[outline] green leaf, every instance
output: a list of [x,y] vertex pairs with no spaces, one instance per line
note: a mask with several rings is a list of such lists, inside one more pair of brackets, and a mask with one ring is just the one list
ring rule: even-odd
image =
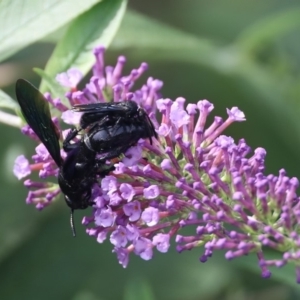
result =
[[141,300],[139,299],[148,300],[154,300],[155,298],[153,292],[149,283],[147,280],[139,277],[135,277],[137,278],[132,278],[126,286],[124,296],[124,300]]
[[202,55],[208,55],[212,58],[217,49],[214,46],[210,41],[192,35],[183,31],[173,28],[170,26],[132,11],[127,10],[121,27],[117,34],[116,38],[111,45],[116,49],[131,49],[137,53],[142,49],[151,54],[155,54],[155,57],[161,58],[165,57],[171,59],[178,57],[182,59],[188,58],[189,62],[191,59],[183,55],[183,51],[190,50],[197,50],[199,57],[203,63],[212,63],[206,60]]
[[84,12],[97,3],[100,0],[94,0],[76,1],[76,5],[73,0],[25,0],[21,1],[17,0],[2,0],[0,3],[0,39],[1,43],[0,52],[0,61],[2,61],[15,53],[21,49],[38,40],[69,22],[80,14]]
[[[54,98],[58,97],[60,98],[64,98],[64,95],[66,91],[53,77],[49,75],[43,70],[38,68],[33,68],[34,72],[38,74],[42,79],[45,85],[45,90],[50,92],[52,97]],[[63,104],[67,104],[69,102],[67,101]]]
[[0,91],[0,106],[1,108],[5,108],[16,111],[15,110],[18,108],[18,105],[16,101],[14,100],[7,94],[1,90]]
[[127,11],[120,29],[111,46],[117,50],[130,49],[134,56],[143,58],[152,54],[157,60],[175,60],[188,62],[194,64],[198,64],[220,72],[231,72],[235,67],[239,57],[232,60],[227,61],[227,56],[222,53],[223,49],[219,48],[210,41],[171,27],[167,25],[132,11]]
[[242,47],[244,51],[252,51],[256,48],[261,46],[270,41],[273,41],[286,34],[296,28],[300,28],[300,9],[289,9],[264,18],[255,23],[247,28],[243,31],[241,33],[237,39],[236,44]]
[[[65,35],[57,45],[53,53],[46,66],[45,71],[48,75],[53,77],[57,74],[66,70],[72,67],[76,67],[86,74],[94,62],[94,57],[92,51],[93,48],[98,45],[108,46],[116,33],[123,17],[126,7],[127,1],[123,0],[105,0],[95,6],[90,10],[75,20],[70,26]],[[40,88],[45,91],[45,84],[43,81]]]

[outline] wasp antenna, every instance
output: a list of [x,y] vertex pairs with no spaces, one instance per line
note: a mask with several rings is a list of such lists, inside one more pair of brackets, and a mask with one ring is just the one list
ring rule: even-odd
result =
[[70,223],[72,231],[73,238],[74,237],[76,237],[76,232],[74,224],[74,211],[75,210],[71,209],[70,218]]

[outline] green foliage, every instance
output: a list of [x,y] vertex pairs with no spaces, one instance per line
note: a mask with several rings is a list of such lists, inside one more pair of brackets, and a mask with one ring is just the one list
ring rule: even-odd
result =
[[[99,44],[107,46],[113,41],[107,59],[109,64],[114,64],[116,55],[124,54],[128,57],[129,67],[137,67],[142,60],[150,63],[149,75],[163,80],[165,84],[163,96],[173,98],[183,95],[189,103],[205,97],[215,104],[217,114],[226,107],[238,106],[245,112],[248,122],[234,126],[235,131],[227,132],[237,139],[244,137],[253,148],[260,146],[267,149],[267,171],[277,173],[280,168],[285,168],[291,176],[300,177],[298,164],[300,143],[299,101],[300,97],[300,8],[297,0],[285,1],[241,1],[237,0],[211,1],[133,1],[129,4],[136,10],[125,10],[127,2],[121,0],[47,1],[29,0],[2,0],[0,4],[0,61],[19,63],[26,62],[26,55],[22,57],[22,50],[29,45],[51,36],[52,41],[56,39],[55,48],[44,69],[34,69],[42,78],[42,90],[50,90],[56,96],[61,96],[63,92],[54,81],[55,74],[77,66],[86,75],[93,62],[92,48]],[[261,299],[286,300],[300,298],[299,287],[295,283],[294,269],[289,266],[273,271],[273,277],[269,280],[261,279],[255,257],[244,257],[228,263],[221,253],[203,265],[197,262],[202,250],[179,254],[174,251],[165,255],[156,253],[153,261],[145,262],[138,258],[132,258],[127,269],[123,270],[118,264],[109,244],[100,245],[86,235],[78,222],[84,213],[76,213],[78,237],[73,240],[68,223],[68,211],[63,203],[40,213],[25,205],[26,190],[12,175],[11,171],[14,158],[22,153],[32,154],[33,145],[16,130],[2,126],[1,164],[0,257],[0,299],[125,299],[188,299]],[[15,110],[14,96],[0,91],[0,108]],[[32,45],[31,51],[36,51],[36,46]],[[270,253],[274,257],[280,254]]]
[[0,2],[0,25],[1,29],[0,36],[1,43],[0,56],[0,61],[4,60],[23,48],[34,42],[35,42],[69,22],[90,8],[100,0],[95,0],[77,1],[75,6],[73,0],[63,0],[59,1],[53,0],[47,0],[43,1],[35,0],[25,0],[21,2],[17,0],[4,0]]
[[17,108],[18,107],[16,102],[7,94],[4,91],[0,90],[0,106],[1,108],[5,108],[13,110],[16,110]]
[[[126,8],[126,1],[118,0],[102,1],[93,7],[93,8],[80,16],[71,23],[63,38],[58,43],[52,55],[48,61],[44,72],[53,78],[57,74],[67,70],[72,67],[75,67],[79,69],[85,74],[89,71],[94,61],[94,56],[92,52],[93,48],[99,45],[108,46],[112,40],[120,24]],[[45,87],[42,81],[41,89],[45,91]]]
[[124,300],[137,300],[141,299],[146,300],[154,300],[155,298],[152,290],[149,283],[146,281],[139,277],[135,278],[132,278],[126,286],[125,292],[124,295]]

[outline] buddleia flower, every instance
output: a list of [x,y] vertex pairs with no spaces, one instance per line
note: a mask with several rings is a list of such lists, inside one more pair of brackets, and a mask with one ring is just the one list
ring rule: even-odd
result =
[[[172,239],[176,244],[176,250],[180,253],[186,250],[193,250],[199,252],[199,262],[206,262],[216,250],[225,250],[225,258],[230,260],[250,254],[256,255],[263,278],[270,277],[269,266],[281,267],[289,262],[295,265],[297,282],[300,282],[300,202],[296,193],[299,183],[298,179],[288,177],[284,168],[275,175],[265,173],[266,150],[262,148],[251,150],[244,139],[237,141],[226,135],[226,130],[232,123],[245,121],[245,114],[236,107],[228,109],[225,120],[216,115],[210,124],[207,120],[215,106],[207,100],[200,100],[196,104],[188,103],[182,96],[175,99],[163,98],[160,92],[163,82],[150,77],[139,89],[135,89],[135,83],[147,69],[147,64],[143,63],[126,75],[122,74],[126,60],[124,56],[120,56],[115,66],[104,66],[104,47],[94,49],[95,61],[90,79],[83,89],[77,89],[82,76],[80,71],[73,69],[57,76],[58,83],[70,90],[65,95],[69,103],[65,104],[59,99],[53,99],[49,93],[45,95],[47,100],[61,115],[61,120],[67,124],[78,125],[80,115],[69,110],[73,105],[111,101],[120,101],[133,100],[146,111],[154,126],[158,136],[153,142],[141,139],[115,162],[115,170],[93,186],[91,199],[94,204],[82,221],[88,235],[95,238],[98,243],[109,242],[121,266],[126,267],[132,254],[137,255],[144,260],[151,260],[156,250],[164,254],[169,251]],[[53,160],[43,145],[39,144],[30,162],[22,155],[15,160],[14,173],[19,179],[30,176],[33,171],[39,171],[40,178],[47,179],[58,175],[58,170]],[[23,184],[30,190],[26,202],[42,209],[52,203],[61,193],[57,184],[52,182],[26,179]],[[278,259],[269,259],[263,254],[267,247],[278,251]],[[35,140],[38,138],[26,124],[22,129],[23,133]],[[63,138],[67,133],[62,131],[57,117],[53,119]],[[185,235],[183,229],[187,227],[192,228],[193,235]],[[66,157],[62,150],[61,156]]]

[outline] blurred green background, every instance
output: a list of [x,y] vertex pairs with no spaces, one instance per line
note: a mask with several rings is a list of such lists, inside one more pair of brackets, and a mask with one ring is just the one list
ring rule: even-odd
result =
[[[118,0],[94,1],[76,1],[50,1],[26,0],[21,7],[19,1],[4,0],[0,4],[0,25],[2,29],[0,53],[0,87],[14,98],[13,90],[15,81],[21,76],[38,85],[40,77],[32,71],[33,67],[44,68],[51,55],[51,59],[46,71],[51,76],[74,65],[81,67],[86,73],[90,66],[91,56],[79,64],[77,57],[68,60],[66,53],[74,54],[73,48],[85,54],[96,44],[103,42],[106,46],[112,41],[106,54],[106,63],[113,65],[120,54],[127,55],[126,71],[137,67],[144,60],[151,66],[140,84],[149,76],[164,80],[163,96],[174,99],[181,96],[192,102],[202,99],[208,99],[215,104],[215,115],[226,117],[226,107],[238,106],[246,114],[247,122],[235,124],[225,133],[237,139],[244,138],[252,148],[261,147],[267,149],[266,172],[277,174],[280,168],[286,169],[290,177],[299,177],[300,145],[300,0],[259,0],[186,1],[174,0],[130,1],[125,11],[125,1]],[[300,287],[295,284],[295,272],[292,265],[279,270],[272,269],[273,275],[269,280],[261,279],[255,255],[229,262],[224,259],[224,253],[218,253],[205,264],[198,262],[202,249],[180,254],[173,249],[167,254],[155,253],[154,259],[146,262],[132,255],[128,268],[124,269],[119,265],[109,243],[101,245],[86,235],[79,221],[88,211],[76,212],[77,238],[72,238],[69,223],[69,212],[63,201],[42,212],[38,212],[31,206],[25,205],[26,189],[12,174],[12,168],[15,157],[21,153],[32,154],[34,145],[16,129],[0,124],[1,131],[0,154],[0,184],[1,188],[0,231],[0,299],[72,299],[76,300],[121,299],[213,300],[220,299],[241,300],[262,299],[285,300],[300,298]],[[16,106],[10,100],[0,97],[0,106],[9,112]],[[44,76],[44,87],[52,82]],[[65,4],[53,11],[57,3]],[[269,257],[281,255],[269,252]],[[37,27],[42,29],[40,34]]]

